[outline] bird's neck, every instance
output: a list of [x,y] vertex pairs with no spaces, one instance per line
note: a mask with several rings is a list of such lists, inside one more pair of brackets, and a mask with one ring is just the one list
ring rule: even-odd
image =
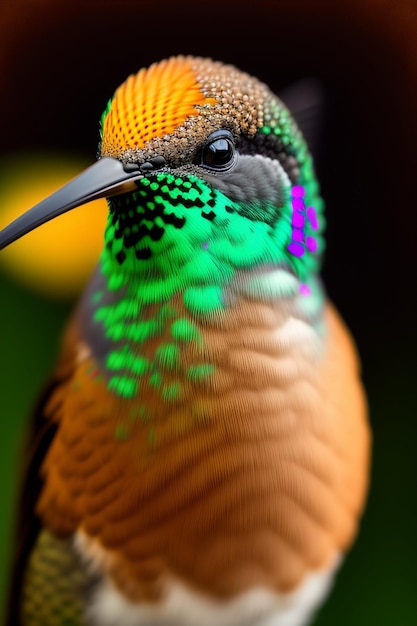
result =
[[102,267],[90,286],[82,315],[83,335],[92,349],[94,357],[107,377],[109,389],[118,395],[128,398],[135,397],[143,380],[160,388],[165,396],[176,396],[180,378],[208,374],[216,365],[208,354],[207,337],[214,337],[219,350],[226,352],[230,337],[250,333],[252,326],[257,333],[267,318],[269,326],[281,327],[291,318],[301,321],[319,336],[321,332],[323,295],[320,283],[313,277],[307,282],[302,283],[291,273],[282,268],[262,267],[252,270],[238,271],[229,283],[203,285],[197,281],[172,290],[169,277],[150,277],[125,281],[106,274]]

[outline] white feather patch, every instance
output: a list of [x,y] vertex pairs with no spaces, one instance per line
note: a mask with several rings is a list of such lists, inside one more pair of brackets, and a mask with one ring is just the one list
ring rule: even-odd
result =
[[263,589],[256,589],[241,595],[230,601],[222,601],[204,596],[179,582],[172,582],[170,590],[163,602],[156,604],[146,603],[134,604],[128,600],[107,580],[103,581],[95,591],[86,614],[87,623],[92,626],[303,626],[307,624],[329,592],[335,572],[342,560],[337,556],[331,566],[326,570],[309,574],[299,588],[289,594],[279,594]]

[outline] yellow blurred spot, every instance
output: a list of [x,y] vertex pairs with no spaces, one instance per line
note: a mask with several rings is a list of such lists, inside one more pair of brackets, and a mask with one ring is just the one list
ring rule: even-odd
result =
[[[12,244],[0,253],[0,264],[3,269],[22,283],[49,296],[60,298],[73,297],[79,293],[91,274],[102,250],[107,209],[105,199],[92,202],[71,211],[43,225]],[[0,165],[0,228],[4,227],[13,220],[65,184],[85,169],[90,164],[81,160],[59,156],[32,154],[18,154],[5,160]]]

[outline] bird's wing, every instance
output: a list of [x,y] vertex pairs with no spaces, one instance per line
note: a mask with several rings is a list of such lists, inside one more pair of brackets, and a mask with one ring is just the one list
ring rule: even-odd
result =
[[15,527],[15,546],[12,576],[10,581],[9,604],[6,625],[17,626],[20,622],[19,616],[21,600],[21,591],[28,560],[42,530],[42,523],[35,511],[37,502],[43,485],[43,481],[40,469],[56,432],[59,423],[52,414],[47,415],[45,409],[52,395],[60,386],[65,385],[72,375],[75,367],[76,349],[79,340],[75,321],[71,321],[65,334],[60,360],[49,382],[46,386],[35,408],[29,426],[26,447],[25,464],[23,475]]

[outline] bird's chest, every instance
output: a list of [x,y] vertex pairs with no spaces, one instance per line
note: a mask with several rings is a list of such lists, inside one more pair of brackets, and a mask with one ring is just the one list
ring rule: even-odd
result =
[[[119,623],[135,624],[136,605],[168,598],[169,613],[149,613],[149,624],[202,624],[177,617],[185,601],[197,615],[200,601],[189,588],[223,599],[245,596],[248,589],[293,589],[303,577],[308,562],[318,562],[330,556],[325,536],[312,540],[311,515],[319,515],[320,503],[314,503],[305,487],[302,465],[316,464],[314,422],[322,409],[317,377],[321,340],[309,324],[270,305],[247,302],[199,324],[183,311],[178,317],[178,303],[173,302],[163,313],[153,310],[141,323],[152,329],[135,351],[116,348],[106,356],[106,376],[85,346],[63,407],[60,429],[47,460],[48,480],[40,507],[46,523],[57,532],[74,530],[81,555],[107,576],[115,593],[114,604],[123,615],[132,615]],[[242,623],[246,599],[238,608],[239,620],[219,614],[219,625]],[[135,380],[135,394],[131,394],[127,380]],[[97,606],[106,607],[107,592]],[[145,332],[136,326],[135,333]]]
[[[276,443],[289,433],[301,432],[308,427],[308,415],[320,401],[317,392],[312,402],[311,391],[316,392],[319,381],[317,370],[322,354],[322,339],[311,325],[294,312],[284,311],[274,303],[265,304],[255,300],[241,299],[204,318],[192,317],[179,297],[162,306],[150,306],[143,309],[140,319],[124,321],[121,340],[114,342],[104,355],[97,358],[93,349],[85,354],[75,375],[89,392],[73,394],[70,415],[80,414],[80,426],[85,428],[85,440],[93,440],[96,426],[112,451],[108,467],[115,466],[114,473],[138,480],[141,484],[139,498],[163,497],[164,507],[181,509],[182,500],[206,503],[210,490],[218,503],[223,487],[225,498],[243,478],[246,484],[252,474],[254,489],[260,487],[265,463],[274,468],[279,457]],[[236,492],[244,499],[244,486],[236,487]],[[199,533],[202,526],[200,522],[192,532]],[[134,482],[126,490],[128,499]],[[156,514],[157,507],[148,507]],[[175,488],[166,489],[167,483]]]
[[185,295],[174,297],[167,302],[142,307],[136,316],[128,314],[128,303],[118,303],[112,307],[105,306],[94,311],[94,323],[100,327],[98,335],[87,331],[80,352],[80,369],[75,376],[97,382],[95,396],[99,405],[100,392],[106,392],[100,407],[105,413],[111,405],[117,418],[116,438],[128,442],[130,432],[138,430],[147,434],[148,453],[152,456],[162,444],[186,435],[197,441],[201,430],[212,429],[232,433],[238,437],[249,427],[263,432],[261,424],[254,419],[254,414],[262,415],[270,404],[294,395],[294,385],[310,383],[316,378],[316,367],[322,355],[322,337],[307,321],[293,294],[281,304],[276,298],[266,302],[256,297],[243,297],[240,291],[224,297],[228,301],[220,308],[195,315],[184,305]]

